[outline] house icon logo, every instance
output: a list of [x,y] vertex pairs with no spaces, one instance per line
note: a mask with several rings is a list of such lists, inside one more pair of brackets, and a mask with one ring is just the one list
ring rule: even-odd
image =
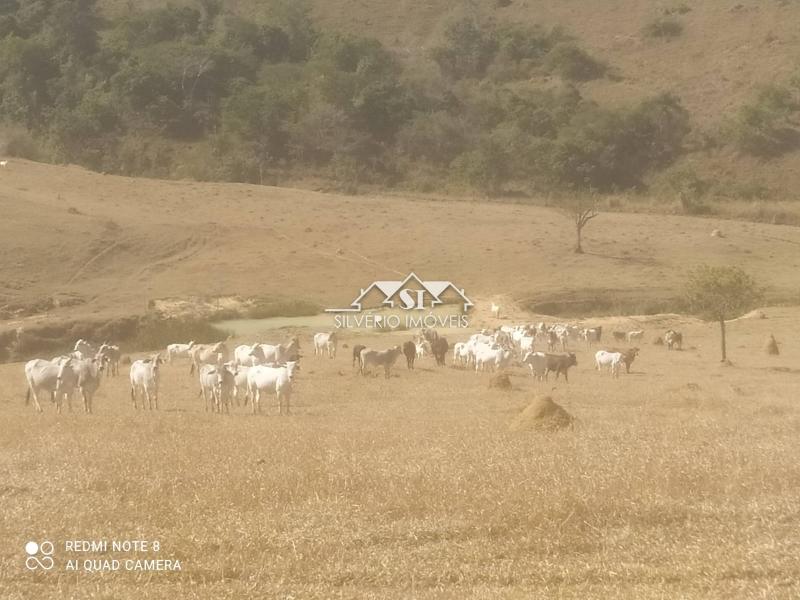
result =
[[406,311],[416,310],[420,311],[429,310],[446,303],[457,303],[463,305],[463,312],[466,312],[474,305],[466,295],[463,288],[459,288],[451,282],[438,280],[424,281],[412,272],[402,280],[394,281],[376,281],[360,291],[359,295],[353,300],[349,307],[344,308],[326,309],[328,313],[357,313],[363,311],[366,303],[371,300],[379,308],[400,309]]

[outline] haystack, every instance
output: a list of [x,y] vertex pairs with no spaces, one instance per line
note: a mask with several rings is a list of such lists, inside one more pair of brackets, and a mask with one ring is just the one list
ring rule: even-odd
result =
[[766,354],[776,356],[780,354],[778,343],[772,334],[771,334],[765,344],[765,350]]
[[509,427],[510,431],[554,431],[572,426],[574,418],[570,415],[560,406],[554,402],[550,396],[545,396],[537,398],[510,423]]
[[508,374],[503,372],[500,372],[492,376],[489,382],[489,390],[494,388],[508,391],[512,389],[511,381]]

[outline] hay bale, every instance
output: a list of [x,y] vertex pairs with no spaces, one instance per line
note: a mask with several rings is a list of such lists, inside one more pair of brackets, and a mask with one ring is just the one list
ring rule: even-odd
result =
[[503,372],[500,372],[492,376],[489,382],[489,389],[498,389],[508,391],[512,389],[512,386],[510,378],[508,374]]
[[555,431],[572,426],[574,418],[570,415],[560,406],[554,402],[550,396],[545,396],[537,398],[514,419],[509,426],[510,431]]
[[765,344],[765,351],[767,355],[776,356],[780,354],[778,343],[774,337],[771,333],[768,339]]

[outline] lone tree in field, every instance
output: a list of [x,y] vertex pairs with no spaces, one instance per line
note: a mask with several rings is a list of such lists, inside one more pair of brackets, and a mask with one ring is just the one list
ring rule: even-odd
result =
[[587,199],[579,196],[563,205],[561,209],[574,223],[576,228],[576,244],[574,248],[574,252],[580,254],[584,252],[582,246],[582,231],[589,221],[600,215],[596,201]]
[[762,297],[762,291],[754,279],[739,267],[714,267],[705,265],[697,268],[690,273],[687,284],[687,297],[692,311],[703,318],[719,321],[721,334],[721,361],[726,362],[726,320],[737,318],[755,307]]

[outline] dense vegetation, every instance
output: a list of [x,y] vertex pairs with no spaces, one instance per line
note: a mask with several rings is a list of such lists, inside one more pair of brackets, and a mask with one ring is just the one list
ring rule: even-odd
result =
[[272,183],[290,174],[319,173],[349,190],[364,182],[435,189],[445,180],[495,194],[514,181],[527,190],[586,189],[605,191],[640,187],[644,176],[671,163],[681,152],[690,127],[688,113],[674,95],[660,95],[626,108],[609,109],[586,99],[581,87],[589,80],[608,76],[612,68],[592,56],[568,33],[558,28],[498,25],[475,16],[451,20],[440,45],[429,52],[426,64],[407,65],[377,40],[318,30],[302,0],[271,0],[261,21],[246,20],[225,9],[221,0],[201,0],[194,6],[136,9],[132,3],[123,15],[104,20],[91,0],[1,0],[0,5],[0,101],[9,153],[31,158],[78,163],[97,170],[132,175]]

